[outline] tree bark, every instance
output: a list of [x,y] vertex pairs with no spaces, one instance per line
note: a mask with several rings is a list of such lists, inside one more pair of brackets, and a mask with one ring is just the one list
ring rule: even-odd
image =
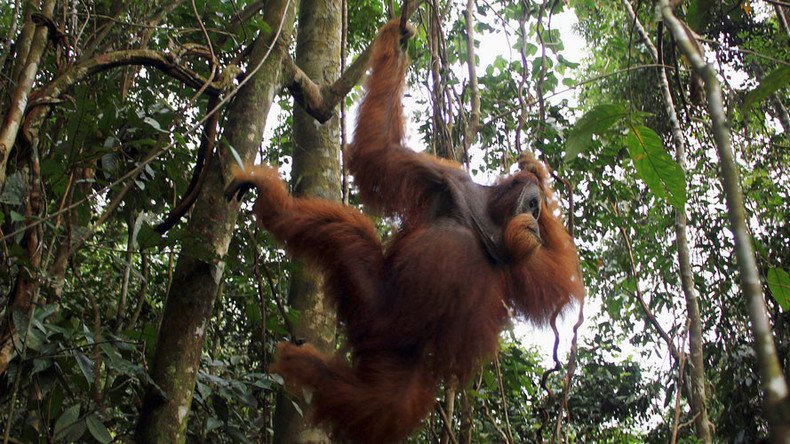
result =
[[[300,106],[294,106],[292,183],[295,194],[301,196],[316,196],[327,200],[340,201],[341,191],[340,166],[340,128],[337,113],[332,113],[332,117],[321,124]],[[319,85],[331,85],[340,75],[340,64],[342,5],[339,0],[302,0],[299,15],[295,63],[307,76]],[[295,329],[295,334],[325,352],[332,353],[335,344],[336,320],[334,311],[323,294],[321,275],[298,264],[292,275],[289,296],[290,306],[300,311],[300,319]],[[324,431],[311,425],[294,407],[290,399],[282,394],[278,397],[274,420],[275,428],[275,443],[326,443],[331,442]],[[303,406],[305,412],[308,406]]]
[[790,441],[790,401],[787,384],[777,354],[753,248],[748,230],[742,190],[731,144],[731,135],[725,112],[721,88],[714,68],[707,63],[690,40],[684,24],[675,17],[668,0],[659,0],[657,7],[668,29],[673,35],[680,49],[705,83],[708,109],[711,117],[714,138],[720,161],[722,180],[731,228],[735,242],[734,248],[741,280],[741,287],[748,304],[748,311],[755,340],[754,346],[758,362],[764,396],[765,414],[769,424],[771,442],[784,443]]
[[[11,96],[11,101],[8,107],[8,111],[3,120],[2,127],[0,127],[0,191],[5,183],[8,158],[13,147],[26,110],[30,92],[33,86],[41,58],[46,48],[48,40],[48,27],[43,25],[36,27],[27,58],[17,80],[17,84]],[[55,5],[55,0],[43,0],[41,7],[41,14],[51,18]]]
[[[216,153],[206,177],[203,190],[196,203],[188,227],[190,242],[184,244],[178,260],[162,318],[157,345],[150,373],[155,385],[147,388],[137,428],[136,441],[148,443],[154,442],[181,443],[185,442],[187,423],[205,334],[224,269],[224,259],[237,218],[238,204],[225,202],[223,194],[234,159],[226,149],[220,149]],[[299,0],[272,0],[265,6],[264,16],[268,21],[271,32],[263,32],[255,40],[250,61],[250,79],[241,88],[228,109],[225,133],[228,143],[222,147],[232,146],[244,161],[251,161],[260,145],[267,116],[274,97],[281,89],[281,70],[283,54],[276,43],[278,38],[286,42],[293,27],[295,7]]]

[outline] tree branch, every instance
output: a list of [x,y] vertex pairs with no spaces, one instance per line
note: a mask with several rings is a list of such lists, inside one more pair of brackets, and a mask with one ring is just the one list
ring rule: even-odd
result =
[[[323,124],[334,115],[336,106],[360,80],[366,71],[374,40],[368,46],[342,74],[339,79],[330,85],[323,86],[316,83],[300,68],[296,64],[289,54],[285,51],[286,55],[283,60],[284,82],[288,90],[296,102],[310,115]],[[419,1],[413,0],[406,0],[403,7],[403,21],[414,12]]]
[[[116,67],[130,65],[137,65],[155,68],[191,87],[198,89],[207,83],[205,78],[192,70],[181,64],[181,55],[146,49],[133,49],[131,50],[121,50],[99,55],[93,58],[77,64],[41,89],[35,92],[36,96],[57,96],[74,84],[88,77]],[[214,95],[218,94],[225,88],[218,82],[210,82],[206,91]],[[183,55],[200,54],[200,48],[197,44],[183,47],[188,51]]]
[[[209,82],[197,73],[181,64],[181,57],[177,54],[144,49],[116,51],[103,54],[77,64],[40,89],[31,94],[31,102],[28,108],[29,112],[24,123],[24,136],[27,142],[33,139],[41,120],[46,113],[47,105],[57,102],[60,95],[79,82],[89,77],[116,67],[132,65],[137,65],[155,68],[183,83],[196,89],[200,89],[204,87],[206,92],[212,95],[217,95],[224,89],[227,79],[221,75],[219,81]],[[185,48],[184,55],[204,55],[197,44]]]
[[467,64],[469,77],[469,87],[471,107],[470,117],[465,134],[464,142],[465,144],[465,154],[474,142],[480,126],[481,114],[481,109],[480,94],[478,84],[478,80],[475,67],[476,63],[473,15],[474,0],[467,0],[465,13],[467,60]]
[[288,90],[296,102],[310,115],[322,123],[326,122],[334,115],[334,111],[341,99],[359,82],[366,70],[372,47],[372,42],[343,73],[339,79],[329,86],[321,86],[312,81],[295,63],[289,54],[283,60],[285,84]]
[[[622,235],[625,243],[630,262],[630,267],[631,275],[634,280],[634,295],[648,321],[654,328],[659,335],[666,343],[670,352],[674,359],[679,361],[681,356],[668,333],[662,327],[652,312],[649,306],[645,300],[639,288],[639,282],[634,255],[630,239],[624,227],[618,225],[618,228]],[[611,205],[615,216],[620,217],[619,210],[613,202]]]

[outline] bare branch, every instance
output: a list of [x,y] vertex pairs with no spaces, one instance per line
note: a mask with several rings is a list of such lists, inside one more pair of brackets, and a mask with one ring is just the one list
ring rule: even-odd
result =
[[[639,287],[639,282],[633,250],[631,244],[630,238],[625,230],[622,226],[617,226],[622,235],[625,243],[630,262],[630,269],[634,284],[635,289],[634,294],[646,318],[656,331],[666,343],[669,350],[674,359],[679,360],[681,356],[674,344],[671,338],[663,328],[655,317],[643,296]],[[618,208],[615,204],[611,204],[614,214],[618,217],[620,216]]]

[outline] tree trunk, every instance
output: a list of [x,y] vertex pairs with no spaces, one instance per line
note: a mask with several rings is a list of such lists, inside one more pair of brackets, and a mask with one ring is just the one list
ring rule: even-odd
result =
[[[159,331],[158,341],[150,373],[155,385],[147,388],[137,428],[136,442],[155,442],[181,443],[185,441],[187,424],[204,338],[225,265],[224,260],[236,221],[238,206],[225,201],[223,194],[233,160],[229,152],[221,149],[212,159],[202,191],[195,205],[188,227],[190,241],[184,244],[178,259],[171,289],[168,295]],[[287,41],[293,26],[295,6],[298,0],[273,0],[267,3],[263,16],[268,20],[271,31],[259,34],[254,44],[249,66],[250,79],[241,88],[228,109],[225,133],[228,143],[221,146],[232,146],[244,161],[251,161],[260,145],[266,120],[273,98],[281,89],[281,67],[283,54],[276,46],[272,50],[278,31],[280,40]],[[262,63],[261,68],[253,72]]]
[[[48,27],[43,25],[36,28],[27,58],[16,82],[16,87],[11,96],[11,102],[7,108],[8,112],[4,117],[0,132],[0,191],[5,183],[7,163],[10,152],[13,147],[26,110],[29,99],[29,95],[35,80],[41,58],[46,48],[48,40]],[[55,5],[55,0],[43,0],[41,7],[41,14],[51,18]]]
[[[340,132],[339,119],[336,113],[325,124],[320,124],[300,107],[294,106],[293,139],[294,143],[292,177],[294,193],[301,196],[314,196],[339,202],[341,194],[340,165]],[[340,76],[340,65],[342,2],[335,0],[302,0],[300,9],[295,63],[318,85],[330,85]],[[297,265],[292,276],[289,297],[290,306],[300,311],[300,319],[295,332],[299,338],[311,343],[324,352],[332,352],[334,348],[336,324],[334,311],[323,295],[321,275]],[[275,420],[275,443],[307,443],[330,442],[325,432],[309,424],[303,416],[297,412],[289,398],[282,394],[278,396]],[[303,412],[309,406],[302,406]]]
[[747,225],[746,213],[738,171],[733,154],[730,129],[725,113],[721,87],[713,67],[707,63],[690,40],[685,25],[676,18],[667,0],[660,0],[657,7],[668,29],[673,35],[678,46],[704,81],[713,134],[721,166],[721,178],[728,210],[730,225],[733,233],[736,259],[741,281],[741,288],[747,300],[751,329],[755,338],[754,346],[761,376],[761,386],[764,392],[765,413],[769,424],[771,442],[784,443],[790,441],[790,400],[787,384],[777,354],[758,271],[753,247]]

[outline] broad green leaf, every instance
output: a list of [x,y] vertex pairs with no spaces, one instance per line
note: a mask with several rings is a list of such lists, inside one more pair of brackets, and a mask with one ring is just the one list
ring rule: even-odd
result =
[[94,365],[91,359],[83,353],[76,351],[75,356],[76,360],[81,371],[89,384],[92,384],[94,379]]
[[758,86],[747,94],[744,100],[743,107],[744,112],[748,111],[754,104],[758,103],[780,89],[790,85],[790,66],[783,65],[778,68],[764,77]]
[[144,117],[142,121],[157,131],[164,132],[168,132],[163,130],[159,122],[154,119],[150,117]]
[[84,419],[79,419],[73,424],[65,429],[62,433],[62,437],[61,442],[74,443],[83,442],[82,437],[85,434],[86,426]]
[[790,274],[785,270],[781,268],[771,268],[767,274],[767,282],[772,295],[782,308],[784,310],[790,310]]
[[86,424],[88,429],[93,437],[98,441],[103,444],[110,443],[113,439],[109,432],[102,422],[97,418],[95,414],[90,414],[86,419]]
[[81,404],[77,404],[64,411],[58,419],[55,424],[54,434],[56,438],[70,426],[74,424],[78,420]]
[[35,329],[31,329],[25,336],[25,343],[27,348],[37,351],[41,351],[43,346],[46,342],[45,334]]
[[120,170],[121,166],[121,158],[117,153],[113,152],[112,153],[108,153],[102,156],[100,160],[101,162],[103,172],[111,177],[115,177]]
[[680,167],[664,149],[660,138],[652,129],[639,125],[631,125],[631,130],[625,138],[625,142],[639,177],[643,180],[654,195],[667,201],[677,209],[683,211],[686,200],[686,184],[684,172]]
[[162,235],[157,232],[147,224],[143,224],[140,228],[137,234],[137,241],[140,248],[144,250],[147,249],[164,245],[165,241]]
[[588,148],[592,143],[592,138],[593,134],[601,134],[607,130],[618,121],[627,115],[625,108],[621,105],[609,104],[603,104],[595,107],[589,111],[578,120],[568,137],[565,146],[565,155],[564,159],[567,163],[572,160],[579,154]]
[[33,377],[32,376],[51,367],[54,363],[54,361],[49,359],[33,359],[33,367],[30,371],[29,376]]
[[220,420],[214,417],[209,417],[207,420],[206,427],[206,431],[211,431],[219,427],[223,424]]

